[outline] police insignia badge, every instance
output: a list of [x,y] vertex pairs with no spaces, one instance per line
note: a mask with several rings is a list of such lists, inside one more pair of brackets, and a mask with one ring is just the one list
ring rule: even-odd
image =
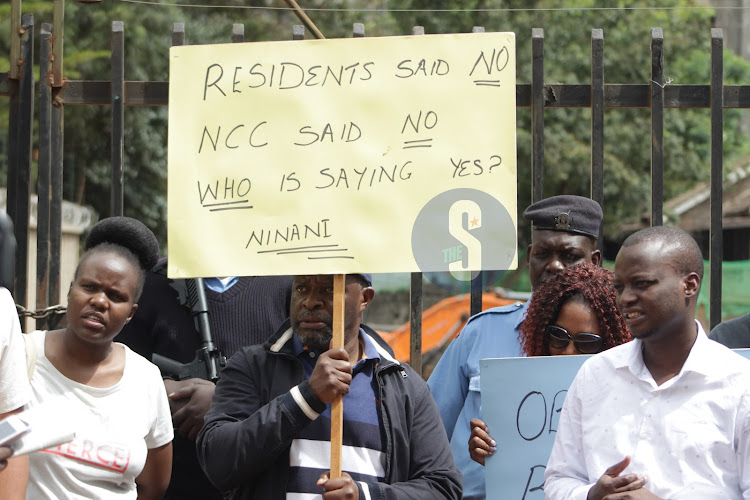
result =
[[570,230],[571,226],[570,225],[570,218],[569,213],[560,213],[555,219],[555,229],[562,230]]

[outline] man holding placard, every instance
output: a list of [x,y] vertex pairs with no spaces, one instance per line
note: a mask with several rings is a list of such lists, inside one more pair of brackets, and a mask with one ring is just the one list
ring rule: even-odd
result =
[[[379,344],[375,333],[361,322],[362,314],[374,296],[370,274],[346,276],[344,319],[344,349],[331,349],[333,306],[333,275],[298,276],[294,279],[289,319],[264,345],[244,348],[231,359],[218,380],[212,404],[197,441],[199,459],[209,479],[223,491],[232,490],[234,499],[300,499],[323,493],[326,498],[354,498],[453,499],[461,496],[460,472],[455,468],[444,431],[438,426],[439,412],[425,383],[414,371],[394,359],[387,348]],[[331,422],[331,404],[339,395],[343,396],[344,422],[341,478],[329,479]]]
[[[528,302],[494,308],[473,316],[460,334],[450,345],[433,372],[428,382],[439,408],[457,465],[464,475],[464,499],[480,499],[485,497],[484,469],[471,459],[468,450],[471,418],[481,418],[481,401],[479,377],[479,359],[522,356],[519,338],[520,327],[528,307]],[[532,223],[532,239],[526,253],[532,290],[565,267],[583,262],[600,263],[601,255],[596,246],[602,219],[602,210],[597,202],[584,197],[561,195],[542,200],[529,206],[523,216]]]
[[703,273],[703,261],[700,249],[690,235],[680,229],[661,226],[640,231],[627,238],[616,258],[615,281],[619,304],[634,341],[611,349],[587,360],[580,369],[565,399],[553,449],[545,473],[545,495],[550,500],[597,500],[679,498],[707,500],[750,499],[750,361],[708,338],[694,316]]

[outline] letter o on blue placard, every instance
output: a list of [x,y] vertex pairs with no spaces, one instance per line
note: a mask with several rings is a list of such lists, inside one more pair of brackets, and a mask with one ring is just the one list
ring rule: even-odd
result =
[[[533,441],[541,435],[546,427],[547,419],[547,409],[546,400],[541,392],[536,391],[532,391],[525,396],[518,407],[517,416],[517,431],[522,438],[527,441]],[[541,424],[537,433],[533,435],[528,431],[527,427],[532,429],[536,428],[534,421],[536,416],[542,416]]]

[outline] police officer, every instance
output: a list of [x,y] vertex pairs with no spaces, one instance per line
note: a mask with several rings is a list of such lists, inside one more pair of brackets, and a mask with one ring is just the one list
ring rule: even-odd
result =
[[[468,445],[471,418],[481,418],[481,404],[479,370],[479,360],[485,358],[522,356],[518,333],[528,307],[527,302],[493,308],[473,316],[456,339],[451,343],[428,380],[428,384],[439,407],[442,419],[449,438],[456,465],[463,473],[464,499],[485,499],[484,473],[481,466],[469,458]],[[561,195],[542,200],[529,206],[523,216],[532,223],[532,238],[527,250],[527,261],[532,290],[563,268],[585,262],[600,264],[601,254],[596,246],[602,220],[602,210],[597,202],[584,197]]]

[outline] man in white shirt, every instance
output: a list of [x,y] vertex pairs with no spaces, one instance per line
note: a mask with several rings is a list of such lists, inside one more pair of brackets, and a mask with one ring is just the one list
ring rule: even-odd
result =
[[653,227],[634,234],[625,240],[615,262],[615,282],[619,304],[634,340],[593,357],[582,366],[567,394],[554,446],[545,474],[545,492],[547,500],[690,499],[705,500],[750,499],[750,361],[708,338],[699,323],[694,320],[696,303],[703,275],[703,261],[699,247],[686,232],[672,227]]

